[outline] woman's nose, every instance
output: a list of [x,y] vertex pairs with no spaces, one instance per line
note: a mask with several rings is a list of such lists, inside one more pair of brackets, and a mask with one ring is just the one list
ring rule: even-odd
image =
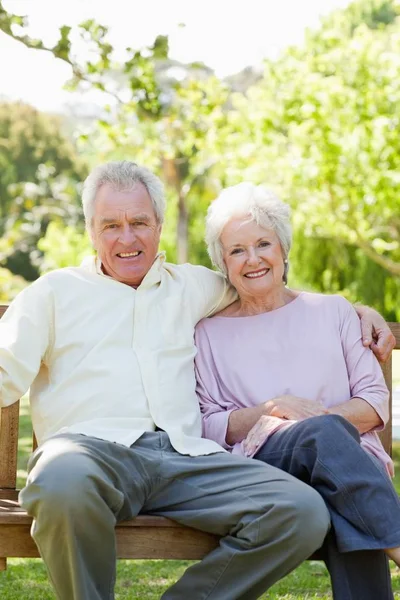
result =
[[259,261],[259,259],[258,255],[254,249],[249,249],[247,255],[247,263],[250,265],[258,265]]

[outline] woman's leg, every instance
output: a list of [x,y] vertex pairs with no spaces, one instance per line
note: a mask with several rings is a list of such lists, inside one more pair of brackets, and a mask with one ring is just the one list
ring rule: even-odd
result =
[[330,573],[333,596],[333,600],[393,600],[390,571],[386,554],[380,550],[369,550],[340,553],[337,548],[334,532],[330,532],[327,536],[322,549],[318,551],[318,557],[323,559]]
[[307,419],[299,422],[284,430],[277,432],[270,437],[254,458],[280,468],[307,483],[317,490],[324,499],[330,512],[339,552],[394,548],[400,547],[400,501],[388,476],[361,447],[358,431],[345,419],[336,415],[325,415]]

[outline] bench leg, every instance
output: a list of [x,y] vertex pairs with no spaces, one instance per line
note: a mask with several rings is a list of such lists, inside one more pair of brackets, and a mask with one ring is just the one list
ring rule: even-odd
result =
[[0,571],[3,571],[7,569],[7,558],[3,557],[0,557]]

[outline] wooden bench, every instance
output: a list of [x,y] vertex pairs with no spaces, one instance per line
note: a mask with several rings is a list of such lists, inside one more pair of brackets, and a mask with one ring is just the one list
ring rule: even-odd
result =
[[[32,520],[18,504],[18,492],[16,488],[17,468],[17,455],[19,412],[19,402],[1,410],[0,417],[0,570],[5,570],[7,557],[39,557],[38,549],[29,534]],[[217,536],[198,531],[178,524],[166,518],[147,516],[139,516],[132,520],[116,525],[117,550],[119,558],[154,559],[200,559],[217,546],[218,540]],[[392,427],[391,418],[381,438],[386,450],[391,454],[392,440]],[[391,393],[392,389],[391,360],[383,366],[386,381]],[[400,324],[391,323],[391,328],[396,338],[396,348],[400,350]],[[0,317],[8,307],[0,305]]]

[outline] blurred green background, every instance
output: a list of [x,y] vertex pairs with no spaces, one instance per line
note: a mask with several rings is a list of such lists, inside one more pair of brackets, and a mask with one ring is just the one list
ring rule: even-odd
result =
[[[70,67],[74,75],[67,85],[72,97],[82,89],[101,91],[108,99],[95,119],[48,114],[25,104],[2,100],[0,108],[0,301],[8,301],[25,285],[47,270],[77,263],[92,250],[85,235],[80,204],[81,182],[92,166],[106,160],[126,158],[149,166],[165,181],[169,205],[162,243],[170,261],[209,263],[203,242],[204,216],[208,205],[222,187],[245,180],[266,184],[293,207],[294,244],[291,252],[289,286],[342,294],[350,300],[364,302],[380,310],[388,320],[399,320],[400,240],[400,2],[396,0],[358,0],[324,17],[317,29],[307,32],[303,43],[285,49],[276,58],[265,60],[262,71],[250,68],[230,77],[220,78],[204,63],[180,63],[170,58],[168,36],[159,35],[149,47],[127,49],[122,59],[117,57],[105,26],[91,19],[75,27],[65,25],[54,32],[51,45],[30,36],[26,19],[7,10],[0,1],[0,31],[35,52],[49,52]],[[77,55],[73,50],[73,40],[88,50]]]

